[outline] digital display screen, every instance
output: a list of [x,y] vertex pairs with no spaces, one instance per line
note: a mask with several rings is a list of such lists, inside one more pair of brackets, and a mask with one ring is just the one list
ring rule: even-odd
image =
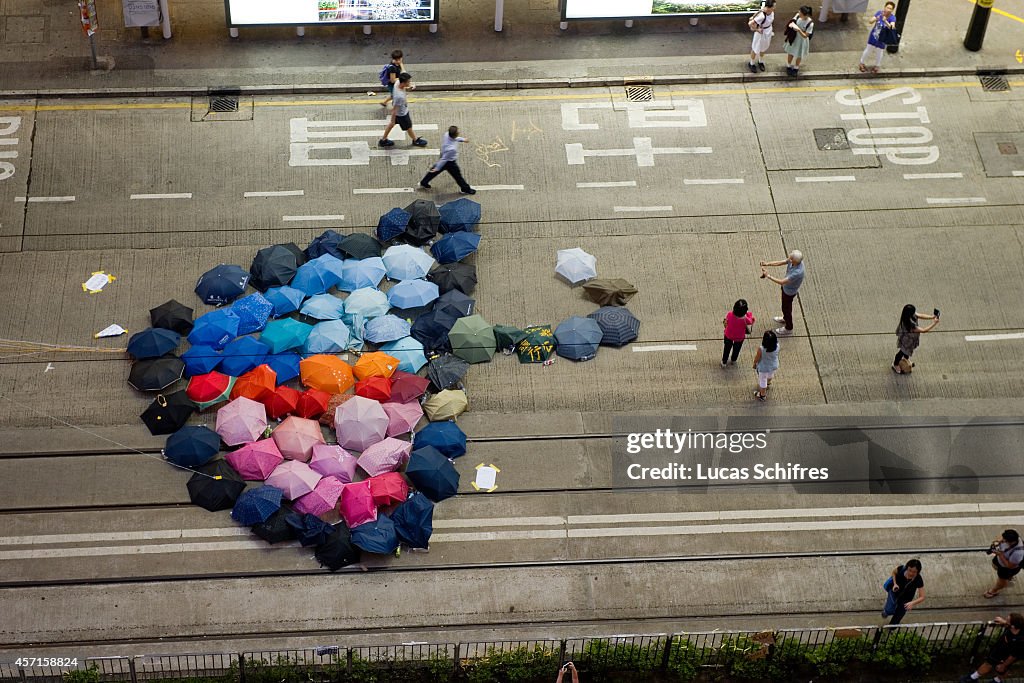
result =
[[718,14],[751,13],[760,9],[762,0],[562,0],[562,20],[569,20],[612,18],[628,18],[694,16]]
[[312,26],[319,24],[418,23],[437,23],[437,0],[225,0],[228,25],[233,27],[279,25]]

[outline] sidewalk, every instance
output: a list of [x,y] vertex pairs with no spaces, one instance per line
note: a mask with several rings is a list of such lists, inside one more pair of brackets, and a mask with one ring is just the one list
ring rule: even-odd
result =
[[[751,75],[745,68],[749,37],[743,16],[710,17],[691,27],[686,19],[638,20],[632,29],[615,20],[574,23],[560,31],[558,0],[508,0],[502,33],[494,32],[494,4],[488,0],[441,0],[439,31],[431,35],[425,26],[378,26],[366,37],[359,26],[309,27],[300,39],[291,28],[243,29],[238,39],[229,38],[221,0],[170,0],[173,37],[165,42],[155,28],[144,41],[138,29],[122,29],[121,0],[98,0],[98,52],[115,60],[115,68],[108,72],[89,72],[89,47],[73,3],[50,0],[0,0],[0,92],[7,96],[75,94],[189,94],[221,87],[244,87],[253,93],[379,90],[376,75],[391,49],[401,47],[421,89],[554,87],[620,84],[623,79],[656,77],[664,83],[694,83],[747,80],[754,82],[785,79],[781,29],[772,44],[767,74]],[[961,45],[973,10],[972,0],[912,0],[899,55],[887,55],[882,74],[890,77],[974,73],[977,69],[1002,68],[1024,73],[1014,54],[1024,48],[1024,0],[1000,0],[990,20],[983,50],[972,54]],[[819,24],[801,78],[869,77],[855,68],[867,36],[867,15],[852,15],[844,24],[835,16]],[[791,17],[802,0],[780,0],[777,10],[781,21]]]

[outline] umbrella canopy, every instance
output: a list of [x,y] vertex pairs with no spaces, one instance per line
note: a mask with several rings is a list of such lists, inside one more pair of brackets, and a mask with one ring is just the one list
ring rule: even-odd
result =
[[459,384],[469,368],[469,364],[457,356],[446,354],[431,359],[427,366],[427,377],[438,390],[452,388]]
[[322,516],[334,510],[338,503],[344,484],[333,477],[324,477],[317,483],[312,492],[298,498],[293,505],[296,512],[312,514]]
[[289,416],[272,432],[271,436],[276,443],[284,458],[297,461],[308,462],[312,455],[313,445],[325,443],[321,427],[317,421],[296,416]]
[[238,449],[227,454],[225,459],[238,473],[244,480],[262,481],[267,479],[277,466],[281,465],[284,459],[273,439],[262,439],[260,440],[245,444]]
[[328,229],[319,236],[313,239],[304,252],[308,259],[315,259],[325,254],[329,254],[339,259],[343,256],[339,246],[344,236],[333,230]]
[[300,396],[300,392],[290,387],[282,385],[278,387],[267,397],[262,401],[266,407],[268,416],[273,419],[280,419],[292,413],[296,410]]
[[405,479],[399,472],[389,472],[369,478],[371,495],[378,506],[386,506],[402,502],[408,497],[409,487]]
[[168,329],[187,336],[193,328],[193,309],[182,304],[172,299],[150,310],[151,327]]
[[400,546],[393,522],[388,516],[381,514],[377,519],[359,526],[351,530],[352,543],[364,551],[379,554],[391,554]]
[[455,355],[470,363],[489,362],[496,350],[496,341],[493,328],[482,316],[475,314],[470,316],[459,318],[453,326],[448,335]]
[[368,479],[360,482],[346,484],[342,491],[339,504],[340,514],[350,529],[377,519],[377,507],[370,492]]
[[357,463],[357,458],[338,445],[318,444],[313,446],[313,454],[309,466],[315,471],[325,477],[331,477],[343,483],[349,483],[353,480]]
[[259,250],[253,260],[249,271],[251,276],[250,283],[260,291],[266,291],[268,288],[287,285],[295,275],[300,262],[294,252],[283,245],[273,245]]
[[441,310],[434,310],[422,315],[415,320],[411,327],[411,336],[423,344],[424,348],[429,351],[450,349],[449,333],[458,318],[447,311]]
[[384,343],[397,340],[410,335],[411,328],[410,323],[394,315],[388,314],[368,321],[365,326],[363,336],[364,340],[373,343]]
[[152,435],[164,435],[173,433],[185,425],[190,416],[197,410],[196,406],[183,390],[166,395],[159,394],[140,416]]
[[335,428],[339,445],[347,449],[362,451],[385,438],[389,420],[380,403],[363,397],[355,396],[338,407],[335,412]]
[[267,290],[264,297],[273,305],[273,317],[280,317],[298,310],[306,296],[305,292],[290,286],[273,287]]
[[414,492],[407,500],[396,508],[391,516],[397,534],[400,540],[413,548],[427,548],[432,531],[432,519],[434,504],[420,492]]
[[235,446],[257,440],[267,428],[267,420],[266,409],[263,404],[244,397],[240,397],[230,402],[218,410],[216,421],[216,431],[227,446]]
[[411,214],[399,208],[394,208],[380,217],[376,232],[377,239],[382,242],[388,242],[403,234],[411,218]]
[[453,314],[457,313],[457,317],[462,317],[472,315],[475,307],[476,300],[468,296],[459,290],[453,289],[445,293],[439,297],[435,304],[435,309],[439,309],[443,308]]
[[202,275],[197,282],[195,292],[207,305],[221,305],[229,303],[241,295],[245,290],[250,278],[250,274],[238,265],[220,264]]
[[461,261],[477,251],[481,238],[479,234],[468,232],[454,232],[444,236],[431,246],[431,252],[439,263],[444,264]]
[[127,345],[127,352],[137,360],[157,358],[175,350],[181,339],[181,335],[173,330],[155,327],[151,327],[132,335]]
[[557,326],[554,332],[557,354],[570,360],[581,361],[589,360],[595,356],[603,336],[603,331],[594,319],[573,316],[564,321]]
[[341,274],[341,279],[338,285],[338,289],[350,292],[362,288],[376,288],[385,277],[386,271],[383,261],[378,255],[360,260],[351,259],[344,261]]
[[356,377],[361,380],[371,377],[390,377],[398,368],[399,360],[393,357],[384,352],[372,352],[362,354],[354,365],[353,370]]
[[196,473],[191,476],[187,483],[187,487],[192,503],[211,511],[218,511],[232,508],[240,495],[245,489],[245,483],[240,479],[235,471],[223,460],[218,459],[200,467],[196,468]]
[[301,359],[299,355],[295,353],[270,354],[266,357],[265,362],[276,374],[278,383],[283,383],[300,376],[300,363]]
[[181,467],[193,468],[198,467],[210,461],[218,452],[220,448],[220,437],[214,432],[204,426],[185,426],[168,437],[164,450],[164,457],[169,461]]
[[188,341],[193,345],[201,345],[208,346],[218,349],[223,349],[226,344],[238,336],[238,332],[241,321],[237,314],[229,309],[222,309],[205,314],[196,319],[192,332],[188,335]]
[[422,408],[416,400],[408,403],[385,402],[381,404],[389,419],[389,423],[386,434],[389,437],[395,436],[412,432],[416,425],[423,416]]
[[612,346],[622,346],[633,341],[638,337],[640,322],[627,308],[616,306],[604,306],[587,316],[598,324],[602,332],[601,344]]
[[270,354],[277,354],[292,349],[301,348],[314,327],[291,318],[282,318],[268,323],[260,337],[260,341],[267,346]]
[[339,353],[344,352],[350,345],[351,337],[349,329],[342,320],[327,320],[314,325],[305,341],[303,352],[308,355]]
[[477,283],[477,277],[475,265],[462,263],[441,264],[428,275],[428,279],[438,285],[441,293],[456,289],[466,294],[471,294]]
[[316,294],[307,299],[300,309],[301,314],[318,320],[336,320],[341,319],[345,312],[345,301],[337,297],[330,294]]
[[186,391],[189,398],[196,403],[200,410],[204,410],[223,401],[227,401],[237,379],[214,371],[209,373],[192,377],[189,381]]
[[220,368],[223,373],[237,377],[253,369],[262,364],[269,351],[267,345],[253,337],[247,336],[238,338],[225,346],[221,356]]
[[382,345],[381,350],[399,361],[397,372],[415,373],[427,363],[426,359],[423,344],[412,337],[407,337]]
[[328,392],[316,389],[308,389],[299,395],[295,411],[298,416],[303,418],[312,419],[317,418],[325,412],[329,403],[331,396]]
[[264,523],[276,512],[281,509],[283,491],[271,486],[262,486],[242,492],[236,501],[232,509],[231,516],[236,522],[246,526]]
[[387,314],[390,307],[387,297],[383,292],[370,288],[361,288],[352,292],[344,303],[344,313],[348,316],[360,316],[365,319],[369,319]]
[[583,285],[585,296],[592,301],[601,305],[624,305],[638,292],[637,288],[628,281],[620,278],[596,278]]
[[251,525],[251,529],[255,535],[272,544],[293,540],[297,537],[295,529],[287,523],[288,517],[293,514],[288,507],[283,506],[275,512],[264,522]]
[[495,325],[494,331],[497,348],[507,351],[512,351],[518,343],[525,339],[526,333],[517,327],[501,325]]
[[424,394],[430,382],[427,379],[400,369],[391,377],[392,383],[392,401],[402,403],[410,402]]
[[313,514],[293,512],[286,519],[287,523],[293,527],[296,536],[303,547],[318,546],[324,543],[334,534],[335,530],[333,526]]
[[367,447],[358,458],[358,464],[360,468],[372,477],[388,472],[395,472],[408,460],[412,447],[410,442],[389,437],[379,442]]
[[557,274],[573,285],[595,278],[597,274],[595,257],[579,248],[558,250],[557,254],[555,270]]
[[340,273],[335,271],[333,266],[334,262],[338,263],[338,270],[340,271],[340,259],[330,255],[326,254],[305,263],[299,267],[289,286],[298,290],[307,296],[312,296],[325,293],[338,282]]
[[264,329],[274,310],[273,304],[258,292],[236,300],[229,309],[236,314],[240,319],[238,335],[250,334]]
[[344,237],[339,245],[340,250],[345,254],[354,259],[365,259],[381,256],[381,245],[373,236],[363,233],[355,233]]
[[405,207],[405,211],[409,213],[411,217],[404,234],[404,239],[411,244],[421,246],[427,243],[436,236],[440,223],[440,214],[435,204],[431,201],[420,199]]
[[265,404],[266,400],[273,395],[277,386],[277,374],[268,364],[262,364],[238,377],[231,392],[231,398],[245,397]]
[[158,358],[147,359],[134,362],[131,367],[128,379],[129,385],[138,391],[160,391],[174,383],[183,376],[185,365],[181,359],[171,355]]
[[440,228],[441,232],[453,233],[461,231],[475,231],[481,217],[481,204],[467,198],[461,198],[442,205],[439,210],[440,216]]
[[439,287],[432,282],[419,279],[412,279],[399,282],[388,291],[388,300],[391,306],[397,309],[413,309],[427,306],[439,297]]
[[388,248],[384,253],[383,260],[389,278],[402,281],[420,279],[425,277],[435,263],[435,259],[418,247],[406,244],[400,244]]
[[205,374],[214,370],[220,364],[221,358],[220,351],[210,346],[200,345],[194,345],[182,354],[181,358],[185,365],[184,370],[184,375],[191,376]]
[[431,446],[425,446],[412,452],[406,471],[406,475],[412,483],[415,488],[435,503],[451,497],[457,494],[459,482],[459,475],[452,463],[439,452]]
[[418,449],[425,446],[431,446],[450,459],[456,458],[465,454],[467,450],[467,437],[455,422],[444,421],[442,422],[431,422],[414,434],[414,447]]
[[312,491],[321,478],[319,474],[310,469],[306,463],[296,460],[286,460],[276,467],[266,480],[267,484],[282,490],[284,497],[290,500],[294,500]]
[[302,382],[305,386],[334,394],[339,394],[343,393],[353,386],[355,382],[351,366],[335,356],[327,355],[316,355],[302,360],[300,364]]
[[354,394],[333,394],[328,402],[327,409],[318,419],[321,424],[332,429],[334,428],[335,413],[338,407],[349,400],[354,398]]
[[361,555],[359,548],[353,545],[349,529],[343,524],[338,524],[333,526],[334,531],[328,535],[324,542],[316,546],[315,557],[321,566],[333,572],[352,564],[359,562]]
[[391,396],[391,383],[389,378],[377,376],[372,376],[357,382],[355,388],[356,395],[378,401],[382,403],[389,400]]
[[529,326],[523,331],[525,336],[516,346],[516,353],[521,363],[542,363],[548,360],[554,354],[556,346],[553,331],[549,325]]
[[454,420],[468,409],[468,402],[465,392],[460,390],[445,389],[426,400],[423,404],[424,412],[430,421]]

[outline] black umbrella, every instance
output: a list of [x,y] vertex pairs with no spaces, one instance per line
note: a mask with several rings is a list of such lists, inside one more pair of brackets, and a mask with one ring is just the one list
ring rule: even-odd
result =
[[421,199],[415,201],[403,209],[411,215],[403,238],[412,245],[422,246],[426,244],[437,235],[441,218],[437,207],[433,202]]
[[441,295],[434,303],[435,310],[446,306],[450,306],[459,311],[459,317],[465,317],[473,314],[476,301],[457,289],[452,289]]
[[462,380],[469,368],[469,363],[455,355],[445,354],[431,359],[427,366],[427,376],[437,389],[442,390],[454,387]]
[[315,259],[325,254],[329,254],[340,259],[344,258],[339,246],[344,236],[333,230],[328,229],[319,236],[313,239],[309,245],[304,251],[305,255],[308,259]]
[[286,521],[293,529],[302,546],[310,546],[319,545],[325,542],[332,531],[333,526],[312,514],[300,514],[296,512],[287,517]]
[[265,522],[253,525],[250,527],[254,534],[272,544],[282,542],[293,540],[297,538],[295,530],[286,520],[289,515],[294,514],[290,508],[283,506],[271,515]]
[[184,426],[189,418],[197,409],[196,403],[190,400],[184,390],[165,395],[160,394],[140,416],[153,435],[171,434]]
[[321,566],[331,571],[336,571],[348,565],[358,562],[361,556],[360,549],[352,544],[350,530],[342,523],[333,526],[333,530],[327,537],[325,541],[316,547],[315,556]]
[[302,265],[308,260],[304,252],[299,246],[292,242],[288,243],[282,243],[274,246],[282,247],[290,251],[295,255],[297,267]]
[[352,258],[357,259],[362,259],[374,257],[380,257],[382,253],[381,245],[373,236],[363,233],[354,233],[344,238],[339,245],[340,250]]
[[476,267],[470,264],[456,263],[439,265],[427,275],[427,279],[437,284],[442,293],[446,293],[456,288],[466,295],[471,294],[477,283]]
[[183,361],[176,356],[170,354],[165,356],[137,361],[132,364],[128,379],[129,385],[140,391],[160,391],[173,383],[182,377],[185,365]]
[[430,311],[418,317],[412,324],[410,333],[413,338],[422,343],[426,351],[448,349],[450,345],[447,335],[458,318],[447,311]]
[[258,290],[265,291],[269,288],[287,285],[295,275],[299,263],[294,252],[283,245],[273,245],[259,250],[253,260],[250,269],[251,278],[250,283]]
[[207,305],[220,305],[229,303],[241,295],[245,290],[251,276],[248,271],[244,270],[239,265],[220,264],[201,275],[195,288],[196,293]]
[[640,322],[627,308],[619,306],[604,306],[587,316],[597,322],[603,334],[601,341],[601,345],[622,346],[633,341],[638,337]]
[[187,335],[193,330],[193,309],[186,306],[172,299],[150,310],[151,323],[152,327],[172,330],[182,335]]
[[210,511],[218,511],[232,508],[235,502],[244,489],[246,485],[235,470],[224,460],[218,459],[196,468],[196,473],[188,480],[187,487],[191,501],[195,504]]

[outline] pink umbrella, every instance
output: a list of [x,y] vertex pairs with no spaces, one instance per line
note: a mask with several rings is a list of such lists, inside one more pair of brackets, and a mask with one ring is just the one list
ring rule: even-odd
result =
[[311,459],[313,445],[326,443],[318,421],[294,416],[288,416],[272,433],[272,437],[285,458],[307,462]]
[[397,403],[393,402],[383,403],[382,407],[389,418],[389,424],[386,433],[389,437],[412,432],[415,426],[423,416],[422,408],[416,400],[408,403]]
[[312,458],[309,464],[312,469],[325,477],[332,477],[345,484],[349,483],[353,480],[357,461],[356,457],[350,454],[338,445],[316,444],[313,448]]
[[355,396],[336,408],[335,415],[335,427],[338,438],[338,443],[344,448],[359,451],[363,451],[369,446],[382,440],[385,436],[389,422],[389,418],[378,401],[359,396]]
[[359,466],[372,477],[383,473],[395,471],[409,459],[413,445],[409,442],[389,437],[367,448],[358,459]]
[[267,425],[266,409],[264,405],[249,398],[239,397],[218,410],[216,421],[216,431],[227,445],[234,446],[257,440],[266,429]]
[[310,469],[306,463],[294,460],[288,460],[277,466],[266,480],[266,484],[281,489],[287,499],[293,500],[312,492],[321,478],[319,474]]
[[246,480],[265,480],[276,467],[282,463],[283,457],[273,439],[263,439],[258,441],[244,444],[241,448],[227,454],[224,459]]
[[334,510],[338,503],[344,484],[333,477],[323,477],[316,485],[312,492],[302,496],[294,501],[294,511],[302,513],[306,513],[321,516]]
[[369,479],[361,482],[345,484],[340,497],[340,514],[350,529],[365,523],[375,521],[377,517],[377,507],[373,499],[369,485]]
[[405,501],[409,493],[409,487],[404,477],[396,472],[391,472],[372,477],[368,480],[371,494],[375,503],[380,506],[384,506]]

